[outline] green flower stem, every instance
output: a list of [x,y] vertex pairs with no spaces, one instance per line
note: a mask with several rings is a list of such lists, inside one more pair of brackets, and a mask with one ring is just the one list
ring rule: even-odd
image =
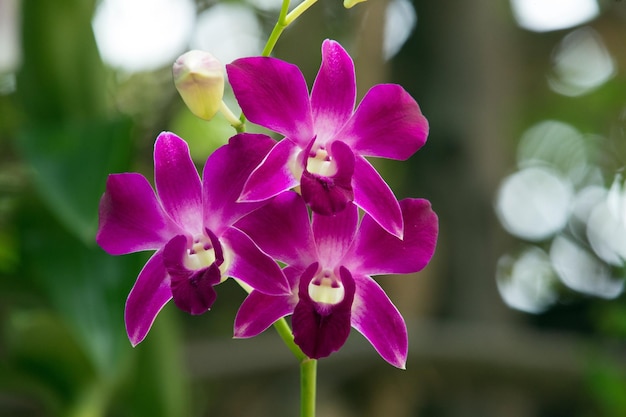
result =
[[300,363],[301,408],[301,417],[315,417],[316,392],[317,360],[310,358],[302,352],[300,348],[295,344],[293,334],[289,326],[284,318],[283,318],[274,323],[274,327],[284,342]]
[[290,328],[285,319],[286,318],[282,318],[277,321],[273,325],[279,335],[283,340],[286,345],[292,352],[299,362],[303,362],[309,358],[303,353],[299,347],[295,344],[293,334]]
[[287,27],[314,4],[318,1],[316,0],[305,0],[288,13],[290,2],[290,0],[283,0],[278,20],[274,27],[262,52],[262,56],[269,56],[272,52],[279,38],[286,27]]
[[287,15],[290,3],[290,0],[283,0],[281,8],[277,22],[274,27],[262,52],[262,56],[269,56],[286,26],[284,23]]
[[300,4],[293,9],[286,17],[284,23],[285,28],[292,23],[303,13],[307,10],[314,4],[318,1],[316,0],[305,0]]
[[316,410],[316,387],[317,365],[317,360],[315,359],[308,358],[300,362],[301,410],[300,417],[314,417]]
[[239,118],[235,115],[225,103],[223,100],[221,104],[220,110],[226,119],[235,130],[239,133],[245,132],[245,119]]

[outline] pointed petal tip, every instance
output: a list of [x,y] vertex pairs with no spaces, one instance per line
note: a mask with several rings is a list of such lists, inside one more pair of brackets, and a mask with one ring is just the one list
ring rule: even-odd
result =
[[133,348],[137,347],[137,345],[143,340],[134,340],[130,338],[130,334],[129,336],[129,339],[130,343]]
[[394,236],[401,240],[404,240],[404,226],[403,222],[400,224],[393,224],[390,228],[386,229],[385,230]]
[[406,369],[407,358],[408,352],[404,353],[406,354],[399,354],[395,357],[386,358],[382,358],[391,365],[397,368],[397,369],[405,371]]
[[128,327],[128,323],[126,323],[126,329],[129,340],[130,343],[133,348],[137,347],[145,338],[147,336],[147,332],[144,333],[137,330],[133,331]]

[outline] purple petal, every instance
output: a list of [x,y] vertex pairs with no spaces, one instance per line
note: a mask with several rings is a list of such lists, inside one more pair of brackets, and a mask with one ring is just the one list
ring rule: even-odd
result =
[[275,145],[260,164],[254,170],[245,184],[241,195],[238,201],[262,201],[270,198],[284,191],[291,189],[299,184],[298,180],[292,170],[294,168],[301,172],[303,168],[297,158],[300,148],[289,140],[281,140]]
[[171,132],[162,132],[155,141],[154,158],[155,183],[158,194],[165,210],[174,220],[182,228],[192,234],[202,233],[202,214],[201,184],[197,170],[190,156],[188,146],[186,142]]
[[237,203],[244,184],[251,173],[260,163],[276,142],[267,135],[242,133],[230,138],[229,143],[217,149],[207,160],[203,173],[204,225],[218,235],[244,215],[259,207],[261,203]]
[[349,336],[351,325],[351,308],[355,292],[355,283],[349,271],[345,268],[340,268],[341,281],[345,290],[345,294],[343,300],[336,304],[332,305],[317,303],[310,298],[308,286],[318,269],[318,264],[314,263],[306,269],[300,280],[299,287],[299,300],[294,310],[292,318],[294,341],[308,357],[317,359],[325,357],[341,348]]
[[157,315],[165,304],[172,298],[169,279],[164,266],[162,252],[158,251],[148,261],[140,273],[127,299],[125,307],[125,321],[127,332],[131,343],[134,347],[141,342],[145,337],[150,329]]
[[174,301],[178,308],[193,315],[203,314],[210,309],[216,299],[217,295],[213,287],[219,283],[221,279],[221,273],[218,265],[214,262],[209,267],[198,270],[191,270],[185,267],[183,262],[184,258],[187,254],[187,237],[183,235],[178,235],[171,240],[165,247],[163,253],[163,261],[166,269],[171,279],[171,290]]
[[229,80],[242,111],[250,121],[286,136],[304,147],[313,136],[313,129],[307,84],[302,74],[297,66],[278,59],[267,57],[240,58],[226,66]]
[[402,237],[403,231],[403,223],[400,207],[391,189],[369,162],[364,158],[360,156],[356,156],[355,161],[355,171],[353,176],[354,198],[354,203],[366,212],[386,230],[395,236]]
[[239,338],[248,338],[253,337],[261,333],[271,326],[276,321],[292,313],[298,298],[292,295],[284,296],[270,296],[253,290],[243,302],[236,315],[234,326],[234,337]]
[[316,260],[316,249],[311,230],[309,215],[305,204],[300,195],[294,192],[286,192],[277,196],[267,204],[239,220],[235,226],[246,233],[262,250],[273,258],[288,265],[299,266],[303,268]]
[[358,153],[365,156],[373,156],[404,160],[408,158],[424,145],[428,134],[429,126],[417,103],[401,86],[393,84],[382,84],[372,87],[363,99],[352,118],[348,121],[344,128],[337,136],[346,142]]
[[[327,176],[309,172],[308,166],[303,173],[301,179],[301,192],[304,199],[314,212],[322,214],[334,214],[344,209],[349,202],[353,200],[354,196],[352,185],[352,178],[355,167],[355,158],[348,145],[340,141],[336,141],[331,144],[329,151],[329,155],[336,167],[336,171],[333,175]],[[308,153],[306,151],[305,158]]]
[[324,144],[340,130],[353,113],[356,99],[356,82],[353,62],[351,58],[338,42],[327,40],[322,43],[322,63],[314,83],[311,94],[311,105],[316,136],[319,143]]
[[234,332],[234,337],[241,338],[246,338],[253,337],[261,333],[279,319],[293,313],[294,308],[298,300],[297,294],[298,288],[298,283],[303,270],[299,268],[286,267],[283,271],[288,280],[291,290],[291,294],[282,296],[271,296],[263,294],[257,291],[252,291],[248,297],[244,300],[239,310],[235,319]]
[[283,295],[290,294],[290,289],[287,280],[282,271],[273,259],[260,250],[248,236],[240,230],[233,228],[229,228],[221,237],[225,252],[230,249],[232,259],[229,267],[225,274],[238,279],[244,282],[260,292],[270,295]]
[[379,285],[369,277],[355,275],[356,287],[351,319],[352,326],[360,332],[373,346],[380,355],[384,359],[392,365],[405,370],[408,348],[408,335],[404,320],[396,308]]
[[319,260],[324,268],[335,268],[339,263],[347,252],[351,245],[355,235],[359,218],[357,207],[353,204],[349,204],[344,210],[334,215],[323,215],[313,214],[312,225],[315,240],[317,247]]
[[160,248],[173,236],[182,232],[177,225],[167,216],[156,197],[151,185],[142,175],[136,173],[110,174],[106,184],[106,190],[100,202],[99,209],[99,224],[96,241],[108,254],[117,255],[146,250],[155,250]]
[[405,199],[400,202],[405,227],[404,236],[402,240],[386,232],[369,216],[364,216],[354,244],[349,253],[344,260],[346,266],[356,273],[357,271],[368,275],[387,274],[402,274],[413,273],[423,269],[433,256],[436,244],[438,231],[438,220],[436,214],[432,211],[430,203],[426,200],[420,199]]

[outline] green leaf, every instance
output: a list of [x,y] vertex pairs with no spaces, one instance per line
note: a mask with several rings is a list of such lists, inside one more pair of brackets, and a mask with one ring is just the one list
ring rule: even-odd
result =
[[31,165],[34,183],[43,200],[65,225],[71,231],[84,242],[93,244],[97,224],[98,202],[104,190],[107,175],[112,172],[125,170],[130,160],[130,152],[131,122],[126,118],[111,121],[76,122],[71,124],[44,126],[31,126],[24,129],[18,137],[18,146],[22,152],[24,159]]

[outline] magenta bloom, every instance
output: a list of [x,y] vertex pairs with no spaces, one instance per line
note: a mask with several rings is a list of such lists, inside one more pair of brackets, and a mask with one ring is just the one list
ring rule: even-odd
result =
[[339,349],[345,342],[352,326],[364,335],[384,359],[396,367],[404,368],[408,349],[407,331],[403,318],[382,289],[370,276],[381,274],[406,274],[422,270],[434,254],[438,230],[438,220],[428,201],[421,199],[405,199],[399,203],[405,228],[402,240],[384,230],[366,213],[360,222],[355,204],[348,204],[345,210],[335,215],[323,215],[313,214],[311,223],[304,201],[297,193],[287,192],[279,195],[266,205],[240,220],[236,226],[246,232],[267,253],[287,265],[284,270],[292,290],[290,295],[271,296],[254,290],[244,301],[235,320],[235,336],[245,338],[259,334],[280,318],[293,313],[292,324],[295,341],[306,355],[313,358],[324,357]]
[[378,84],[369,90],[355,111],[356,89],[354,65],[349,55],[337,42],[326,40],[322,46],[322,62],[310,95],[304,78],[298,67],[278,59],[267,57],[241,58],[227,65],[228,76],[238,102],[247,118],[252,122],[284,135],[287,139],[279,142],[252,174],[244,187],[240,201],[261,201],[299,185],[303,197],[315,212],[322,214],[338,213],[352,200],[387,231],[401,238],[403,229],[401,209],[391,190],[365,157],[369,156],[405,160],[415,153],[425,142],[428,134],[428,123],[415,100],[400,86],[395,84]]
[[243,216],[258,207],[259,203],[236,203],[243,186],[250,173],[274,145],[274,141],[266,136],[249,134],[237,135],[210,156],[204,168],[202,182],[190,157],[187,143],[172,133],[164,132],[156,140],[154,153],[156,194],[145,177],[137,173],[111,174],[108,179],[105,192],[100,203],[97,243],[110,254],[117,255],[147,250],[156,250],[139,275],[126,303],[125,322],[130,341],[135,346],[144,339],[161,308],[172,298],[178,307],[192,314],[200,314],[210,309],[216,298],[215,286],[231,275],[263,293],[278,295],[289,293],[288,284],[278,265],[255,245],[250,238],[232,225]]

